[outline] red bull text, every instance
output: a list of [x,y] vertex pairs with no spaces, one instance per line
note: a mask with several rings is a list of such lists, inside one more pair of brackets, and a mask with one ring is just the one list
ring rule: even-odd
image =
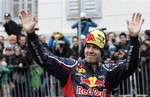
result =
[[94,96],[92,95],[102,97],[106,97],[106,89],[105,89],[102,91],[98,91],[98,89],[94,88],[89,88],[88,90],[83,88],[82,86],[77,86],[76,93],[77,94],[81,95],[85,95]]

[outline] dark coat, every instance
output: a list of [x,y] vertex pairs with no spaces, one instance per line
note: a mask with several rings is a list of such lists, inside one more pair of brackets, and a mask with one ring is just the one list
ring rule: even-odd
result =
[[18,36],[19,35],[21,34],[21,27],[20,27],[12,20],[11,20],[7,23],[6,23],[3,25],[7,34],[9,35],[13,34]]

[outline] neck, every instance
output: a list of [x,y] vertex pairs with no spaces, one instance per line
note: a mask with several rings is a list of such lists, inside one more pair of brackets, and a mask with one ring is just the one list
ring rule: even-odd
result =
[[97,67],[97,65],[91,65],[92,68],[94,72],[96,71]]

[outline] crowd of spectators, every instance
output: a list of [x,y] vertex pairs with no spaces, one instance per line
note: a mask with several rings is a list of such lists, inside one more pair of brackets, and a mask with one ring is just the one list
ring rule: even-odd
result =
[[[43,77],[40,76],[44,75],[43,69],[38,66],[32,58],[27,48],[27,46],[26,35],[22,34],[16,34],[18,35],[12,34],[8,35],[8,43],[6,46],[4,36],[0,35],[0,69],[1,73],[0,78],[1,76],[0,82],[1,86],[0,87],[0,95],[4,95],[1,97],[34,97],[32,93],[32,96],[27,94],[30,89],[31,91],[36,89],[40,87],[42,83]],[[71,41],[64,35],[60,32],[53,32],[53,34],[50,38],[49,36],[48,43],[46,37],[44,34],[40,34],[39,37],[40,40],[42,45],[44,46],[46,51],[49,52],[49,51],[56,55],[61,57],[72,58],[78,60],[79,58],[79,60],[84,58],[84,53],[83,55],[84,49],[86,36],[83,31],[81,35],[81,41],[79,41],[79,37],[77,36],[73,36]],[[128,55],[128,46],[130,40],[128,36],[125,32],[121,32],[118,37],[115,32],[109,32],[108,34],[107,32],[108,43],[102,58],[101,62],[107,64],[111,62],[113,62],[113,63],[126,60],[126,56]],[[150,57],[150,30],[146,30],[144,33],[144,39],[138,39],[141,43],[139,50],[140,50],[140,60],[139,69],[143,66],[149,67],[146,71],[150,71],[150,67],[145,65],[150,65],[149,63]],[[81,42],[81,50],[79,50],[79,42]],[[148,84],[149,90],[149,94],[150,92],[150,84]],[[148,83],[150,83],[150,79],[148,79]],[[87,20],[90,21],[91,23],[91,20]],[[35,95],[37,95],[36,92]]]

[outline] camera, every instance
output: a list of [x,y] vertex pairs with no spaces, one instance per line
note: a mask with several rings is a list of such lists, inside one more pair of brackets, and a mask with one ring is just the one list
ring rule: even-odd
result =
[[112,39],[113,44],[115,41],[115,39]]

